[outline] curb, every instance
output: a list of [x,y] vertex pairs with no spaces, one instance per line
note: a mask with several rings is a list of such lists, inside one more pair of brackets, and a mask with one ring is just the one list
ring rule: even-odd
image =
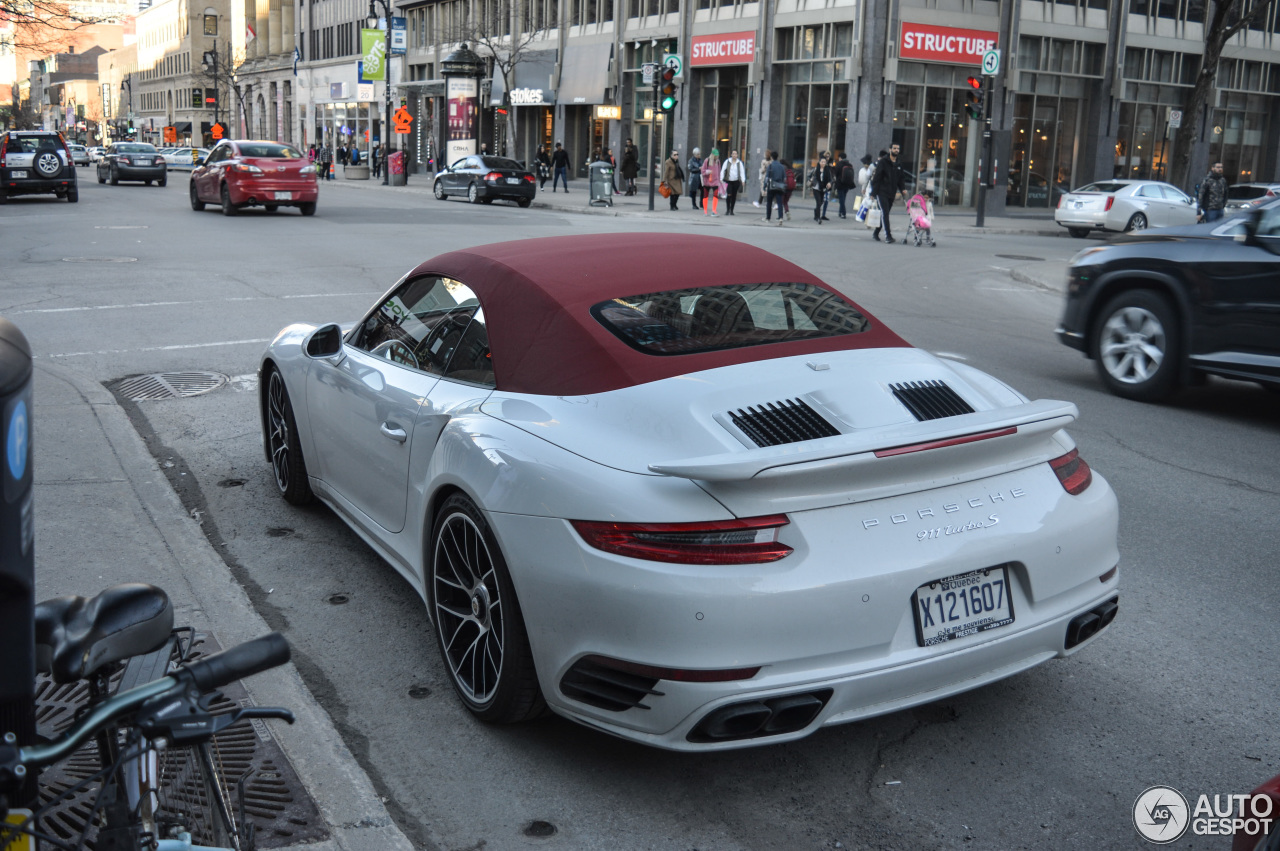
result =
[[[105,387],[73,371],[42,361],[36,368],[70,385],[93,411],[124,477],[179,570],[186,589],[165,588],[178,603],[184,597],[195,602],[195,611],[181,615],[194,625],[207,624],[225,648],[272,631],[252,606],[243,588],[233,581],[222,559],[215,553],[196,522],[188,517],[178,498],[121,407]],[[350,753],[329,716],[306,687],[293,663],[242,682],[258,705],[280,705],[294,711],[298,724],[274,724],[268,729],[284,750],[326,822],[332,836],[324,842],[306,844],[307,851],[360,851],[371,848],[411,851],[415,848],[392,820],[365,771]]]
[[1042,275],[1036,274],[1029,270],[1037,267],[1026,265],[1009,269],[1008,275],[1014,280],[1056,294],[1064,293],[1066,289],[1065,282],[1052,283]]

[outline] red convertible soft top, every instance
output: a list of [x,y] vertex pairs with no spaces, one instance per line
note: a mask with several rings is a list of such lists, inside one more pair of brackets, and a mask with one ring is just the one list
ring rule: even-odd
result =
[[909,346],[901,338],[866,314],[870,326],[860,333],[809,340],[798,340],[672,356],[654,356],[627,346],[592,316],[589,308],[606,300],[686,287],[783,282],[808,283],[836,292],[797,265],[753,246],[724,238],[682,234],[600,234],[520,240],[479,246],[443,254],[418,266],[411,274],[441,274],[463,282],[477,294],[485,313],[497,387],[504,391],[545,395],[582,395],[603,392],[723,366],[835,350]]

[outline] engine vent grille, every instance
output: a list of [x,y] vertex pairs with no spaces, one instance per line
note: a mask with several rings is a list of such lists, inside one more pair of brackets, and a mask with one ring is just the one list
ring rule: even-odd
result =
[[974,409],[947,384],[939,380],[908,382],[889,385],[894,395],[915,417],[919,421],[937,419],[973,413]]
[[640,702],[648,696],[663,696],[662,692],[653,690],[658,679],[604,666],[594,657],[588,656],[580,660],[566,672],[560,683],[560,690],[568,697],[596,707],[618,712],[633,708],[650,709]]
[[798,399],[791,399],[728,412],[731,422],[759,446],[764,447],[798,442],[839,435],[839,431],[803,401]]

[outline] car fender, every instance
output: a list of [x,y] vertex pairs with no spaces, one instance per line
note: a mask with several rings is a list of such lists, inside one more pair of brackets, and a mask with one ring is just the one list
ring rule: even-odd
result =
[[[259,400],[259,412],[263,436],[267,434],[269,427],[267,408],[267,372],[273,367],[280,371],[293,408],[296,428],[304,458],[314,455],[309,419],[305,403],[306,381],[312,359],[305,354],[305,346],[312,333],[321,326],[299,323],[288,326],[280,331],[268,346],[261,359],[258,374]],[[271,460],[268,442],[263,439],[263,453],[269,465]]]

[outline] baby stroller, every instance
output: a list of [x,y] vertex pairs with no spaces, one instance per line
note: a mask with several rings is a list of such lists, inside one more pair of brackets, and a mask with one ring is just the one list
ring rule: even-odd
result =
[[932,247],[937,247],[932,234],[933,207],[932,203],[933,193],[930,189],[925,192],[912,196],[907,203],[908,226],[904,243],[912,241],[916,247],[926,244]]

